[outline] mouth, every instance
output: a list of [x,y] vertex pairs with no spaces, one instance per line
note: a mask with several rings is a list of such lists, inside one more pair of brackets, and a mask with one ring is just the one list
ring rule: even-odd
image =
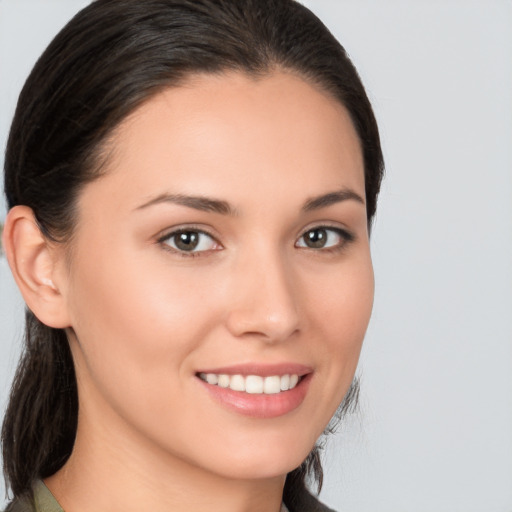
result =
[[297,409],[305,399],[313,374],[312,369],[299,365],[283,365],[271,367],[263,367],[255,365],[244,366],[202,371],[195,373],[197,378],[214,402],[236,413],[255,418],[273,418],[285,415]]
[[214,373],[205,373],[201,372],[197,376],[206,383],[234,391],[252,394],[264,394],[268,395],[277,394],[294,389],[303,378],[297,374],[290,374],[266,376],[256,375],[243,375],[239,374],[231,375],[223,373],[218,374]]

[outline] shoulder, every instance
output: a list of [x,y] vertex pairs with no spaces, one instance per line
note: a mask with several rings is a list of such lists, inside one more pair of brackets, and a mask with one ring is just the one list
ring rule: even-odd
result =
[[40,479],[34,483],[32,490],[32,494],[23,497],[15,498],[7,507],[4,512],[64,512],[47,487]]

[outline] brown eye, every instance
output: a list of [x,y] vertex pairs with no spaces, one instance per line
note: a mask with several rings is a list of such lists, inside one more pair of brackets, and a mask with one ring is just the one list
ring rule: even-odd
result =
[[328,235],[325,229],[315,229],[309,231],[303,235],[303,239],[306,246],[310,248],[323,248],[327,242],[328,238]]
[[174,235],[174,242],[177,248],[184,251],[190,251],[195,250],[199,242],[199,237],[198,233],[191,231],[188,232],[182,232]]
[[169,234],[160,240],[160,242],[179,252],[190,253],[195,253],[217,249],[218,244],[211,236],[204,232],[197,230],[181,230]]
[[301,248],[316,249],[330,249],[341,248],[346,243],[352,241],[354,237],[349,233],[339,228],[325,227],[319,227],[307,231],[302,235],[296,243],[296,246]]

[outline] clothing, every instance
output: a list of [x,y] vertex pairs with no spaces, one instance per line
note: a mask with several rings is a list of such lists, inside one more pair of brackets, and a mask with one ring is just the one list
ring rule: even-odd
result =
[[[34,502],[29,499],[19,499],[15,500],[8,505],[4,512],[65,512],[50,491],[42,481],[38,479],[33,487]],[[320,503],[316,498],[308,494],[305,498],[301,508],[295,512],[335,512]],[[290,512],[283,503],[281,512]]]
[[33,489],[34,501],[27,498],[23,499],[15,500],[8,505],[4,512],[64,512],[64,511],[50,491],[42,481],[39,480],[34,483]]

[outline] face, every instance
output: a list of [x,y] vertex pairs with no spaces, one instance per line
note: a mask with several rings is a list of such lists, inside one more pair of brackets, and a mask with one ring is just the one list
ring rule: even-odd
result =
[[291,74],[276,73],[257,80],[236,73],[219,76],[195,76],[180,87],[166,90],[143,105],[119,127],[113,138],[111,156],[104,176],[86,186],[79,197],[77,226],[67,260],[63,290],[71,324],[68,330],[78,379],[80,402],[80,433],[123,444],[123,449],[149,453],[173,463],[232,478],[262,478],[285,474],[302,462],[334,413],[352,381],[372,306],[373,278],[368,239],[362,153],[347,111],[326,93]]

